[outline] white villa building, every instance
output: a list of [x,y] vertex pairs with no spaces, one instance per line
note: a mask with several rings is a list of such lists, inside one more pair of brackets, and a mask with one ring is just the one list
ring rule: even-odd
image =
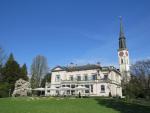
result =
[[99,64],[89,64],[80,66],[72,64],[73,65],[67,66],[57,66],[50,71],[52,72],[51,79],[51,83],[46,83],[45,91],[45,95],[48,96],[55,96],[59,95],[64,96],[70,96],[75,95],[75,96],[79,95],[84,96],[118,96],[122,97],[122,93],[121,80],[127,79],[128,81],[130,76],[129,71],[129,54],[128,50],[126,46],[126,39],[124,35],[122,23],[122,21],[121,19],[120,26],[119,46],[118,52],[119,66],[120,69],[116,69],[114,66],[110,66],[104,67]]
[[62,95],[66,96],[71,95],[79,95],[79,93],[83,96],[110,96],[108,95],[117,96],[122,96],[121,79],[121,75],[119,71],[115,68],[111,66],[109,67],[101,67],[98,63],[97,65],[87,64],[89,65],[77,66],[72,66],[64,67],[58,66],[56,67],[52,70],[51,83],[52,84],[46,85],[46,89],[47,89],[45,93],[46,96],[50,95],[53,96]]

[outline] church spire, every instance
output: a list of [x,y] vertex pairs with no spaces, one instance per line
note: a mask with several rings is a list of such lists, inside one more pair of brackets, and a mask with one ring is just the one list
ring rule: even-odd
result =
[[122,82],[123,80],[126,84],[130,79],[130,69],[129,56],[129,52],[126,46],[126,39],[124,31],[123,26],[122,18],[120,16],[120,25],[119,40],[119,47],[118,51],[119,65],[120,72],[122,76]]
[[126,39],[124,33],[123,26],[122,17],[120,17],[120,28],[119,41],[119,49],[127,49],[126,46]]
[[123,37],[125,37],[124,34],[123,26],[122,17],[120,17],[120,38]]

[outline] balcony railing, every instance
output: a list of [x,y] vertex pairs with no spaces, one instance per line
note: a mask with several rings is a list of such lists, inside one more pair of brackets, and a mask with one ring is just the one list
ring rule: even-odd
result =
[[61,83],[63,83],[67,82],[68,84],[68,82],[73,83],[79,83],[92,82],[96,82],[94,83],[99,82],[110,82],[110,80],[109,79],[105,80],[106,79],[102,79],[98,80],[61,80]]
[[60,82],[58,83],[51,83],[54,84],[83,84],[96,83],[109,83],[113,84],[122,85],[118,82],[113,80],[111,80],[107,78],[108,79],[104,79],[90,80],[60,80]]
[[96,80],[78,80],[80,81],[74,80],[61,80],[60,84],[61,82],[61,84],[66,83],[74,84],[75,83],[80,83],[78,84],[82,83],[86,83],[84,84],[89,83],[107,83],[120,84],[119,82],[108,79],[98,79]]

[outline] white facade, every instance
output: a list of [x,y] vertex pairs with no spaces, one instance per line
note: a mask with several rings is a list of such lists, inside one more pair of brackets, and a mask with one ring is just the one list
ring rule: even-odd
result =
[[75,66],[63,67],[59,66],[55,67],[52,71],[51,80],[51,84],[47,84],[45,88],[46,90],[45,95],[48,96],[58,96],[56,95],[65,96],[75,96],[79,95],[79,93],[83,96],[122,96],[121,79],[121,75],[119,71],[113,67],[112,66],[108,67],[102,67],[99,65],[93,65],[87,64],[89,65],[79,66]]
[[129,71],[129,53],[127,49],[125,50],[119,50],[118,52],[119,62],[120,72]]

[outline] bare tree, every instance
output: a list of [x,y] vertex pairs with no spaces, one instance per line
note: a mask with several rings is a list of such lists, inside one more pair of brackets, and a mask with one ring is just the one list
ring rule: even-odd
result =
[[33,62],[31,66],[31,73],[32,75],[31,80],[31,84],[32,88],[40,87],[41,85],[42,78],[48,73],[48,69],[47,60],[44,56],[38,55],[33,59]]
[[149,60],[144,60],[136,62],[135,64],[131,66],[131,68],[132,74],[137,76],[141,81],[143,86],[148,87],[150,87],[148,83],[150,76],[150,60],[148,59]]
[[0,49],[0,65],[1,67],[4,62],[6,58],[6,56],[4,52],[4,50],[1,46]]
[[0,47],[0,80],[1,82],[3,78],[2,71],[2,67],[6,59],[6,56],[2,47]]
[[144,60],[138,61],[134,64],[131,66],[131,74],[135,76],[137,79],[139,83],[139,85],[134,87],[140,87],[141,88],[141,92],[144,93],[141,95],[148,96],[150,97],[150,59],[146,59],[148,60]]

